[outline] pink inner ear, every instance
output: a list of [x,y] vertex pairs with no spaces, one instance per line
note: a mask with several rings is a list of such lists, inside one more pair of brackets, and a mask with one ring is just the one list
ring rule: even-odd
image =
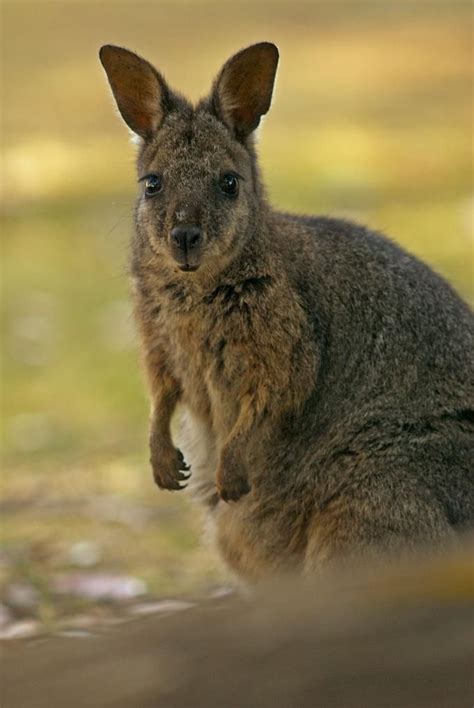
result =
[[261,114],[255,110],[255,107],[243,105],[235,108],[232,112],[232,118],[236,127],[241,129],[245,127],[245,131],[252,131],[257,127],[260,121]]
[[163,112],[161,104],[162,79],[149,63],[128,50],[115,47],[108,47],[101,55],[101,59],[108,76],[111,87],[119,110],[123,118],[132,131],[145,138],[150,136],[157,128],[161,120]]
[[116,95],[118,105],[125,119],[132,129],[142,135],[151,135],[157,128],[162,116],[160,89],[156,76],[147,72],[139,72],[135,69],[130,74],[127,81],[121,86],[120,95]]
[[161,114],[160,100],[158,95],[152,96],[146,88],[141,91],[139,86],[134,89],[133,95],[126,100],[128,113],[132,116],[137,129],[136,132],[151,134],[157,129],[159,122],[159,117]]
[[270,106],[272,93],[278,58],[277,49],[272,45],[263,44],[251,47],[232,57],[223,69],[217,85],[218,99],[224,118],[228,118],[234,130],[246,136],[255,129],[259,124],[261,116],[267,112]]

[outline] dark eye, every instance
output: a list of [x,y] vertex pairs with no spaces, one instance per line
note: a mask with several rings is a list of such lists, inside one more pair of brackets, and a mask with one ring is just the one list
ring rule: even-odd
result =
[[233,173],[226,173],[221,176],[219,184],[221,191],[228,196],[232,196],[233,197],[237,196],[239,189],[239,181],[237,176]]
[[145,179],[145,195],[149,197],[153,196],[160,192],[163,186],[163,180],[161,175],[155,174],[149,174]]

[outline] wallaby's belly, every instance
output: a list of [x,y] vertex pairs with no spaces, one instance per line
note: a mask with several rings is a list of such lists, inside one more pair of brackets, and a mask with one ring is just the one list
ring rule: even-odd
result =
[[217,501],[217,494],[215,478],[218,458],[218,447],[216,438],[210,421],[200,416],[188,406],[184,405],[180,406],[176,428],[175,444],[182,452],[192,471],[191,477],[189,481],[189,487],[193,496],[207,507],[213,507]]
[[190,465],[192,474],[188,484],[190,493],[195,501],[204,507],[207,515],[206,532],[207,539],[216,549],[229,570],[242,580],[253,582],[277,571],[302,566],[305,552],[305,535],[306,525],[302,517],[294,519],[290,498],[277,503],[273,513],[264,513],[267,496],[259,484],[236,503],[226,503],[218,498],[216,484],[216,472],[219,458],[220,444],[210,423],[197,415],[189,406],[181,405],[175,432],[175,443],[183,453],[186,460]]
[[176,427],[175,442],[190,465],[192,473],[189,483],[189,491],[196,502],[203,506],[207,514],[206,534],[208,540],[218,551],[220,556],[230,570],[242,579],[253,582],[273,572],[302,564],[304,552],[304,527],[297,523],[291,531],[285,506],[280,504],[276,513],[261,515],[262,506],[261,489],[254,489],[236,503],[228,504],[219,499],[216,486],[216,471],[218,463],[220,444],[209,421],[199,417],[189,406],[181,405]]
[[[337,454],[339,449],[332,437],[306,440],[304,457],[290,453],[303,447],[302,431],[289,439],[280,438],[255,457],[257,467],[251,470],[252,491],[235,503],[227,504],[219,499],[216,492],[215,474],[218,461],[219,445],[211,427],[188,411],[184,413],[179,445],[192,468],[190,492],[207,507],[211,539],[228,567],[242,579],[253,582],[273,573],[294,568],[300,571],[318,565],[325,550],[325,537],[333,528],[345,534],[356,547],[361,542],[356,535],[366,522],[371,526],[373,537],[384,537],[388,549],[407,544],[416,538],[420,542],[453,537],[456,520],[442,502],[443,493],[451,505],[458,504],[466,518],[474,521],[474,492],[471,475],[463,474],[461,452],[442,467],[438,448],[428,440],[415,450],[411,439],[400,440],[384,451],[361,439],[358,455]],[[298,492],[298,483],[276,494],[274,478],[284,478],[303,481],[305,493]],[[440,490],[426,479],[426,466],[437,466],[445,488]],[[450,445],[460,438],[453,432],[445,432],[445,444]],[[314,501],[313,505],[306,504],[310,496]],[[403,507],[405,517],[398,512]]]

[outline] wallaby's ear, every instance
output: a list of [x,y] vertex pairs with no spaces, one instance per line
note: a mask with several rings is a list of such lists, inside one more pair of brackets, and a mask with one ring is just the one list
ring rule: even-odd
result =
[[220,119],[236,132],[237,137],[245,138],[258,126],[262,115],[266,114],[270,106],[279,55],[277,47],[273,43],[262,42],[242,50],[228,60],[222,69],[214,84],[211,99],[213,108]]
[[118,108],[124,120],[133,132],[145,139],[150,138],[159,127],[165,115],[173,106],[172,94],[165,81],[152,65],[134,53],[123,48],[111,45],[104,45],[99,52],[100,59],[108,78]]

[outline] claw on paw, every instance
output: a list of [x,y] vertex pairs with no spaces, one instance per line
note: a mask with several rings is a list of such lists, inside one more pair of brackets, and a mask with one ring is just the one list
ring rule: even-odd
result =
[[221,499],[226,502],[237,501],[243,496],[249,493],[251,490],[250,484],[246,478],[240,478],[224,484],[218,485],[218,491]]
[[153,471],[154,478],[157,485],[160,489],[165,489],[173,491],[179,491],[186,488],[187,484],[182,484],[190,478],[191,474],[186,474],[190,468],[185,461],[182,452],[173,448],[171,454],[161,453],[163,454],[153,454],[150,461]]

